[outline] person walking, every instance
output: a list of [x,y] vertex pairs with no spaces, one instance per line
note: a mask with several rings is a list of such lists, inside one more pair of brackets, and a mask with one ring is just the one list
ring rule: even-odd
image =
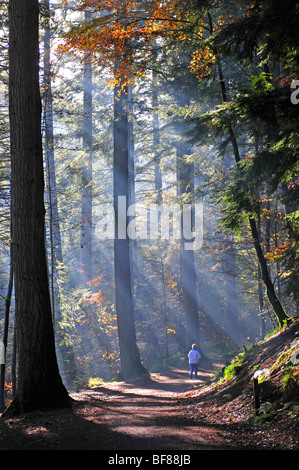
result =
[[193,344],[191,349],[188,354],[190,370],[190,377],[192,380],[193,376],[193,372],[195,376],[195,379],[197,379],[198,367],[199,361],[201,357],[201,355],[198,350],[196,344]]

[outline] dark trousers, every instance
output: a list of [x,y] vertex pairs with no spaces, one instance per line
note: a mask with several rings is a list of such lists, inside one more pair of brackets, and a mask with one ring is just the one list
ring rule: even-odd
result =
[[195,378],[197,378],[198,366],[198,364],[190,364],[190,376],[192,379],[193,373],[195,374]]

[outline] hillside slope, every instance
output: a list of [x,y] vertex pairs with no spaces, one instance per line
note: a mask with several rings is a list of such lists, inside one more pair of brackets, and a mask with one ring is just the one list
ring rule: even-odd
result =
[[[299,320],[297,320],[288,327],[281,330],[269,338],[248,349],[244,350],[237,356],[222,371],[221,376],[209,385],[197,390],[185,394],[182,402],[186,407],[188,415],[198,422],[208,422],[213,425],[222,423],[223,428],[235,426],[235,438],[243,445],[258,449],[269,448],[269,442],[276,449],[299,449],[299,357]],[[257,386],[259,405],[255,400],[255,391],[253,383],[253,376],[259,380]]]

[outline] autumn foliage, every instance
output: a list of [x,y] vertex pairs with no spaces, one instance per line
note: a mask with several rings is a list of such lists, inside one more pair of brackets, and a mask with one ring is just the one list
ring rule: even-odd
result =
[[[188,49],[190,58],[189,69],[200,81],[208,76],[216,62],[217,52],[209,40],[212,35],[231,23],[236,22],[243,17],[250,17],[255,11],[254,6],[245,7],[235,0],[229,0],[223,5],[221,1],[215,8],[215,13],[213,22],[208,13],[209,2],[203,2],[200,6],[193,0],[165,0],[161,1],[125,0],[104,0],[100,2],[96,0],[80,0],[77,11],[88,11],[89,19],[71,29],[64,37],[64,43],[59,46],[60,52],[72,52],[82,58],[88,58],[101,69],[107,69],[114,77],[109,84],[133,84],[135,78],[145,73],[153,52],[162,49],[166,50],[174,45],[183,45]],[[67,4],[68,0],[62,2]]]
[[59,51],[76,53],[83,58],[91,58],[92,62],[102,69],[107,68],[114,76],[114,84],[122,77],[122,82],[131,83],[135,77],[144,73],[149,59],[154,48],[159,48],[159,40],[167,35],[169,39],[174,36],[179,37],[183,24],[189,21],[185,18],[184,3],[177,0],[158,2],[151,2],[107,0],[100,2],[92,0],[80,1],[78,11],[89,10],[91,19],[74,28],[65,35],[65,43],[59,47]]

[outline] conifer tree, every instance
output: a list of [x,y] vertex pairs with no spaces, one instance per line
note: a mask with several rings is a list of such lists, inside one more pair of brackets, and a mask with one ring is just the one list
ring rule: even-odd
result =
[[38,0],[10,0],[9,5],[9,29],[10,33],[9,62],[9,111],[10,115],[12,211],[12,235],[14,247],[15,296],[16,306],[16,322],[18,361],[18,378],[16,395],[5,415],[26,412],[48,407],[63,405],[69,402],[69,397],[60,377],[56,356],[53,325],[52,320],[45,246],[45,211],[43,198],[44,192],[43,159],[41,133],[41,104],[39,86],[39,46],[38,42],[39,18]]

